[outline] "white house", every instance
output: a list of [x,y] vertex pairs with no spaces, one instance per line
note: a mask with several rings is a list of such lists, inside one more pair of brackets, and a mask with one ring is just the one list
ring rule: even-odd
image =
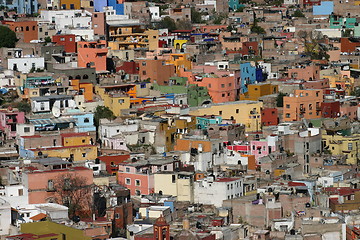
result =
[[11,58],[7,60],[8,62],[8,69],[11,70],[15,70],[19,71],[23,73],[28,73],[33,69],[37,70],[38,69],[43,70],[45,66],[44,62],[44,58],[42,57],[28,56],[24,56],[26,57],[16,58]]
[[13,70],[4,70],[4,71],[0,73],[0,88],[6,88],[10,90],[11,89],[16,90],[14,77],[14,73]]
[[8,202],[1,198],[0,199],[0,236],[8,235],[10,233],[11,219],[11,206]]
[[151,21],[160,21],[161,19],[160,12],[160,8],[157,6],[152,6],[154,7],[149,7],[150,15],[151,17]]
[[49,22],[55,24],[56,31],[57,30],[62,30],[70,28],[79,29],[91,29],[92,25],[92,18],[91,20],[92,13],[88,11],[84,10],[59,10],[55,11],[47,10],[42,10],[40,16],[41,20]]
[[73,101],[73,96],[63,95],[49,95],[51,96],[47,96],[35,97],[31,98],[31,105],[32,111],[33,113],[37,113],[44,112],[42,113],[51,112],[54,106],[60,109],[61,110],[66,108],[67,109],[74,109],[76,108],[76,104],[74,100]]
[[223,200],[237,198],[243,196],[243,178],[216,178],[211,176],[204,179],[196,181],[194,184],[194,202],[199,203],[213,205],[216,207],[222,207]]

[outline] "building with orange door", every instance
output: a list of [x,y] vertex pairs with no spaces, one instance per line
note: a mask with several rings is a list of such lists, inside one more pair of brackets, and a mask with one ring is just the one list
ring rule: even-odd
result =
[[37,21],[20,21],[18,22],[6,22],[7,25],[9,25],[9,28],[16,33],[17,38],[21,40],[25,43],[30,43],[30,41],[34,40],[38,40],[38,26]]
[[82,41],[78,42],[77,46],[78,58],[78,67],[90,68],[94,68],[98,72],[105,71],[107,70],[106,65],[106,57],[108,52],[106,40],[99,40],[97,41]]
[[310,119],[321,118],[321,105],[323,101],[323,91],[319,89],[310,89],[306,90],[294,90],[294,94],[290,94],[290,96],[285,96],[283,102],[284,100],[283,121],[298,121],[304,119]]

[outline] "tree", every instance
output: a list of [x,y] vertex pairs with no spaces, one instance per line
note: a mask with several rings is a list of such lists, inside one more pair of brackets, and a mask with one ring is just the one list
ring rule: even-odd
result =
[[53,40],[48,36],[44,38],[45,43],[49,43]]
[[159,29],[163,29],[164,28],[169,30],[170,31],[176,30],[176,25],[175,21],[171,18],[167,16],[158,23],[158,27]]
[[102,106],[97,106],[97,107],[94,114],[94,120],[95,126],[99,126],[100,119],[107,118],[105,119],[112,120],[116,118],[113,112],[108,107]]
[[258,20],[255,18],[253,23],[250,29],[251,32],[254,33],[260,34],[264,34],[266,33],[265,29],[260,26],[258,26]]
[[53,181],[54,199],[57,203],[69,207],[69,217],[71,218],[75,216],[91,216],[92,211],[93,199],[93,186],[86,177],[80,176],[76,174],[63,174],[65,175],[60,175]]
[[191,17],[192,23],[203,23],[202,16],[202,14],[193,7],[191,9]]
[[276,106],[279,107],[283,107],[283,97],[287,95],[286,94],[281,92],[279,92],[277,97],[276,100]]
[[191,21],[187,20],[179,20],[176,24],[176,28],[180,30],[190,30],[192,29],[192,25]]
[[22,112],[29,113],[31,112],[31,106],[28,102],[24,101],[22,101],[18,103],[17,106],[18,110]]
[[9,28],[4,26],[0,26],[0,48],[4,47],[9,48],[14,48],[16,43],[18,40],[16,36],[15,32],[14,32],[10,29]]
[[298,9],[293,13],[292,17],[298,17],[303,18],[306,16]]

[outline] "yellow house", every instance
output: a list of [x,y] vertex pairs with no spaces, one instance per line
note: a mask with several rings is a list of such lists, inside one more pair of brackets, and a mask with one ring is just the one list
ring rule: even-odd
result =
[[[176,74],[179,74],[180,70],[180,69],[184,69],[185,71],[193,69],[192,68],[192,63],[190,59],[189,58],[189,54],[183,53],[173,53],[175,54],[170,54],[170,59],[166,62],[169,64],[171,64],[175,66],[176,70]],[[174,40],[177,41],[179,40]]]
[[163,194],[175,196],[177,197],[177,201],[189,201],[190,203],[194,202],[194,194],[193,187],[194,177],[193,173],[185,172],[163,172],[154,174],[154,191],[157,193],[161,191]]
[[149,50],[156,50],[158,47],[158,40],[159,34],[158,30],[147,30],[140,24],[135,23],[131,25],[117,24],[113,25],[109,25],[109,37],[108,46],[113,50],[127,50],[139,48],[145,48]]
[[60,0],[60,8],[65,10],[66,8],[66,10],[75,9],[80,9],[81,7],[81,0]]
[[130,108],[130,97],[128,93],[116,91],[105,91],[105,87],[97,86],[95,86],[95,92],[101,97],[104,102],[104,106],[105,106],[112,110],[115,116],[120,116],[122,115],[122,111]]
[[55,157],[67,159],[70,159],[74,161],[80,161],[93,160],[97,158],[97,147],[94,145],[85,145],[83,146],[73,146],[51,147],[48,148],[46,147],[39,149],[31,149],[34,153],[35,156],[38,156],[38,152],[41,151],[43,155],[47,155],[49,157]]
[[63,146],[80,146],[92,144],[92,143],[94,140],[90,134],[86,132],[82,132],[80,133],[67,133],[61,134],[63,142]]
[[187,40],[183,40],[178,39],[174,40],[173,45],[174,43],[174,48],[178,50],[184,49],[187,42]]
[[324,78],[328,78],[329,80],[329,84],[331,88],[337,88],[338,86],[342,86],[340,87],[345,90],[347,95],[350,95],[351,92],[354,88],[355,79],[353,77],[349,77],[338,74],[339,75],[326,75],[322,77]]
[[244,124],[247,132],[257,131],[261,130],[261,110],[263,106],[262,102],[245,100],[243,101],[238,101],[222,103],[211,104],[206,106],[200,107],[196,107],[190,108],[190,115],[198,116],[211,115],[217,115],[222,116],[223,119],[229,119],[233,120],[237,123]]
[[346,163],[349,164],[357,164],[359,159],[360,138],[360,134],[355,134],[350,136],[334,135],[329,135],[323,134],[322,137],[324,150],[330,150],[332,155],[342,156],[346,156]]
[[59,239],[59,240],[63,239],[86,240],[91,240],[92,238],[88,236],[85,236],[84,231],[79,229],[70,227],[63,224],[60,224],[49,221],[40,221],[38,222],[33,222],[25,223],[21,224],[21,232],[24,233],[30,233],[39,235],[52,234],[50,233],[62,235],[61,236],[61,238],[54,237],[54,239]]
[[249,100],[256,101],[261,97],[267,95],[275,94],[278,93],[278,86],[267,83],[260,83],[258,84],[252,84],[247,86],[248,88],[248,92],[240,95],[240,100]]

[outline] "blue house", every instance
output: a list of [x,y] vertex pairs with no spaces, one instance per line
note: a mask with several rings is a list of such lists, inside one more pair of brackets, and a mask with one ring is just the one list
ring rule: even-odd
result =
[[103,8],[107,6],[112,6],[115,11],[116,11],[116,15],[124,15],[124,4],[120,4],[116,1],[118,0],[95,0],[94,4],[94,8],[95,12],[103,12]]
[[256,81],[257,80],[256,67],[251,65],[250,62],[246,62],[244,63],[240,63],[240,80],[241,78],[240,87],[240,93],[243,94],[247,92],[248,92],[247,85],[252,84],[254,84]]
[[212,115],[214,116],[202,116],[196,117],[196,122],[198,130],[199,129],[207,129],[210,124],[221,124],[222,120],[222,117],[220,116],[216,116]]
[[0,6],[6,6],[10,9],[12,9],[16,10],[18,14],[33,14],[38,12],[38,1],[36,0],[14,0],[10,1],[6,0],[0,0]]
[[75,110],[68,110],[66,114],[64,115],[71,117],[73,120],[74,118],[75,125],[78,130],[78,132],[85,132],[96,131],[96,127],[94,125],[94,113],[84,113],[77,109],[73,109]]

